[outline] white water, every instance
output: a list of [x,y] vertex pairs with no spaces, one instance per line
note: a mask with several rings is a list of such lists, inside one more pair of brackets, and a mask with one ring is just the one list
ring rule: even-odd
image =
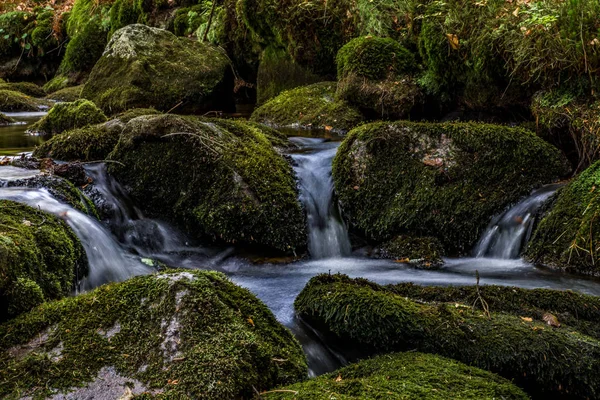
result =
[[531,195],[495,218],[492,221],[482,236],[474,250],[475,257],[485,257],[503,259],[518,259],[522,250],[529,239],[535,220],[536,213],[543,204],[558,189],[558,185],[548,185],[536,191]]
[[300,199],[306,209],[308,229],[308,244],[310,256],[314,259],[333,258],[351,255],[351,246],[346,226],[341,219],[337,204],[333,199],[334,191],[332,175],[332,161],[336,153],[339,143],[326,141],[325,139],[309,138],[292,138],[291,141],[305,148],[302,153],[291,154],[295,164],[294,168],[300,182]]

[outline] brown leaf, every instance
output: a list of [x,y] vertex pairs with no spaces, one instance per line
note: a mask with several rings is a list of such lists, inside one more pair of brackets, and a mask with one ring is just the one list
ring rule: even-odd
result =
[[549,325],[555,327],[560,327],[561,325],[556,316],[550,313],[545,313],[542,319]]
[[446,34],[447,37],[451,47],[455,50],[458,50],[460,46],[460,44],[458,36],[454,34]]
[[522,320],[526,322],[532,322],[533,320],[532,318],[528,317],[521,317]]
[[340,382],[342,381],[342,377],[340,373],[337,378],[335,380],[336,382]]

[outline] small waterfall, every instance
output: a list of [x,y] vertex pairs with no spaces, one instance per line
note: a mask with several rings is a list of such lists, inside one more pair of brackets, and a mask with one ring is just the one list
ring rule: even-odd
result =
[[85,250],[89,265],[89,275],[81,283],[81,289],[87,290],[108,282],[123,281],[134,275],[150,273],[153,269],[145,265],[136,258],[127,256],[123,251],[120,245],[114,240],[109,231],[93,218],[57,200],[45,189],[14,188],[0,188],[0,198],[26,204],[32,207],[37,208],[57,216],[66,222],[80,240]]
[[503,259],[514,259],[519,258],[522,249],[527,242],[530,236],[536,214],[539,209],[543,204],[558,189],[559,185],[548,185],[536,191],[530,196],[509,209],[502,214],[494,218],[482,236],[474,250],[474,256],[479,258],[484,257]]
[[332,174],[332,161],[336,153],[339,143],[329,142],[324,139],[306,138],[291,138],[292,141],[304,148],[303,153],[291,154],[296,164],[295,170],[300,182],[300,199],[306,208],[307,214],[309,235],[308,244],[311,257],[317,259],[347,256],[351,254],[351,246],[347,230],[340,216],[339,208],[334,200],[334,194]]

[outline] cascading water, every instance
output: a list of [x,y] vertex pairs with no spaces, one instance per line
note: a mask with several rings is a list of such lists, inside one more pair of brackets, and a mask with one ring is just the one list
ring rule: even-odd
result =
[[294,138],[289,139],[303,148],[303,153],[291,154],[295,164],[295,170],[300,182],[300,198],[306,209],[309,234],[308,240],[309,252],[313,259],[318,259],[348,256],[351,252],[351,246],[347,230],[341,218],[337,204],[334,200],[334,194],[332,174],[332,161],[336,153],[339,143],[313,138]]
[[509,209],[505,212],[492,220],[491,224],[487,228],[474,250],[475,257],[484,257],[502,259],[515,259],[519,257],[522,249],[527,242],[531,234],[533,227],[536,213],[546,200],[558,189],[559,185],[548,185],[536,191],[530,196]]

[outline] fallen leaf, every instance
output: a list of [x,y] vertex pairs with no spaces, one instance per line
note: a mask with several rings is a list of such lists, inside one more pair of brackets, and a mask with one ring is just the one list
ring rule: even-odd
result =
[[454,50],[458,50],[460,45],[458,36],[454,34],[446,34],[446,35],[451,46]]
[[532,318],[528,317],[521,317],[522,320],[526,322],[531,322],[533,321]]
[[252,319],[250,317],[248,318],[247,319],[248,323],[252,325],[254,327],[255,325]]
[[336,382],[340,382],[342,381],[342,377],[340,373],[337,378],[335,380]]
[[560,327],[561,325],[556,316],[550,313],[545,313],[542,319],[549,325],[555,327]]

